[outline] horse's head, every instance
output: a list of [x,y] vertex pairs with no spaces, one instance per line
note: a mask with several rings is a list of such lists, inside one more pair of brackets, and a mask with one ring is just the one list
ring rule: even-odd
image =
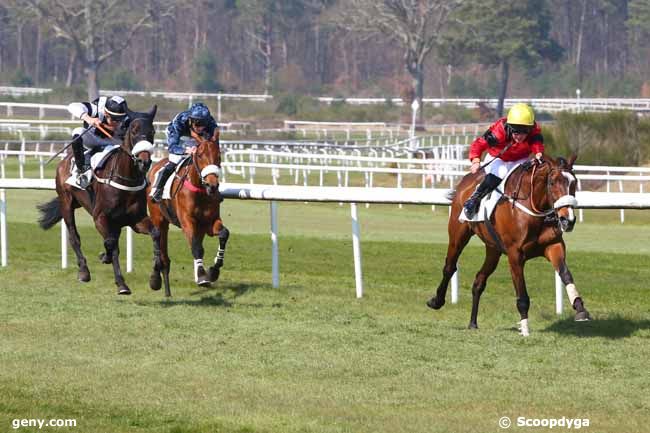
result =
[[158,107],[155,104],[149,111],[144,113],[134,112],[129,112],[129,117],[132,119],[128,127],[122,147],[128,154],[132,156],[135,164],[139,171],[143,174],[147,172],[151,164],[151,156],[154,148],[153,144],[155,132],[153,121]]
[[195,153],[193,156],[193,163],[202,187],[205,187],[207,194],[211,196],[218,194],[219,185],[219,181],[221,174],[221,157],[219,141],[219,130],[216,129],[214,135],[208,139],[192,133],[192,137],[197,141],[198,145]]
[[554,210],[558,221],[558,226],[562,232],[570,232],[573,230],[576,220],[574,209],[577,205],[575,194],[577,184],[577,180],[572,170],[577,156],[573,154],[568,161],[561,157],[556,160],[547,159],[549,170],[546,179],[546,187],[548,199]]

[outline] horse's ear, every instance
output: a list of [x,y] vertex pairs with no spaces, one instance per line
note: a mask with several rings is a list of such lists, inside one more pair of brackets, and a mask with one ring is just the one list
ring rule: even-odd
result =
[[157,110],[157,105],[153,105],[153,106],[147,113],[149,117],[153,120],[155,117]]
[[569,159],[568,164],[569,168],[573,168],[573,165],[577,158],[577,154],[575,153],[573,153]]

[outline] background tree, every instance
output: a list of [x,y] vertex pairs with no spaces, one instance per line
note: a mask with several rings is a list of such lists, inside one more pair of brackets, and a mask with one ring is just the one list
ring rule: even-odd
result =
[[136,6],[139,2],[126,5],[124,1],[118,0],[21,0],[26,4],[33,7],[40,17],[47,21],[54,31],[56,36],[69,41],[76,54],[76,58],[82,65],[86,74],[87,90],[89,100],[93,100],[98,97],[98,72],[103,63],[120,51],[126,48],[137,31],[143,27],[149,18],[148,13],[141,10]]
[[[449,15],[461,4],[460,0],[341,0],[339,10],[340,14],[334,19],[335,23],[349,31],[358,32],[367,32],[385,37],[397,42],[403,51],[403,58],[405,69],[411,77],[415,95],[421,106],[424,92],[424,65],[427,57],[440,41],[441,33],[447,24]],[[420,122],[422,118],[422,111],[420,111]]]
[[501,79],[497,112],[500,117],[503,113],[503,104],[507,91],[511,64],[516,63],[529,71],[539,66],[544,59],[555,61],[559,60],[562,54],[562,49],[549,35],[551,18],[547,2],[542,0],[471,0],[455,11],[453,18],[458,24],[447,29],[441,53],[448,62],[455,63],[473,61],[482,65],[500,67]]

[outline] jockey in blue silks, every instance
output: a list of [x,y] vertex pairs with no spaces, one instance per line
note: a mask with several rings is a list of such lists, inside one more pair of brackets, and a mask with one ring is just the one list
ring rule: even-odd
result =
[[207,106],[202,103],[194,103],[189,109],[178,114],[174,118],[169,124],[167,128],[168,160],[166,164],[159,172],[151,193],[152,200],[157,203],[161,201],[165,183],[169,177],[175,170],[178,163],[188,154],[194,154],[197,144],[195,140],[186,138],[193,132],[207,139],[213,137],[218,126],[215,120],[212,116]]

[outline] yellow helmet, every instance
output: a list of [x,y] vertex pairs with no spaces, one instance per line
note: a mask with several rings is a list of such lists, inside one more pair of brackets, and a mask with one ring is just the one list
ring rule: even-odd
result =
[[507,123],[511,125],[525,125],[530,126],[534,125],[535,120],[535,116],[533,111],[531,107],[524,103],[517,103],[510,108],[507,117]]

